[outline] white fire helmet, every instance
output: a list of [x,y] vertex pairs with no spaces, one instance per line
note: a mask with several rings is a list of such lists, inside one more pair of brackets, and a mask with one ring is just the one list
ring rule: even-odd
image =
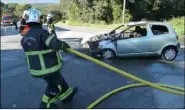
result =
[[26,19],[27,23],[34,22],[40,23],[41,11],[40,11],[36,9],[31,8],[31,10],[30,8],[27,12],[27,18]]

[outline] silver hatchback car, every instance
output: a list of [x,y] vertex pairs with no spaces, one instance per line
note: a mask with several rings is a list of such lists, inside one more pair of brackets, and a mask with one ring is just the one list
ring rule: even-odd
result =
[[116,56],[122,57],[131,56],[161,56],[162,59],[169,61],[171,61],[175,59],[179,51],[180,47],[180,43],[178,40],[178,36],[174,30],[172,25],[164,22],[149,22],[142,21],[138,22],[131,22],[120,26],[108,33],[103,34],[95,36],[94,36],[86,43],[89,45],[89,49],[90,53],[94,56],[100,55],[102,58],[107,59],[111,59],[115,57]]

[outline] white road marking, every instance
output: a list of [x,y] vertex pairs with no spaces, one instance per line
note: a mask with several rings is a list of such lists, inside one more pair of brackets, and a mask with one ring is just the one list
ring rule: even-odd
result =
[[179,48],[185,48],[185,46],[183,45]]

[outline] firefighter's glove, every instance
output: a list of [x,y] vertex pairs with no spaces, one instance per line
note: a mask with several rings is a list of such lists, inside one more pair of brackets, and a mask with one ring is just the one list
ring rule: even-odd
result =
[[50,24],[49,26],[48,24],[48,30],[50,34],[55,34],[55,28],[54,24]]
[[56,34],[55,31],[56,30],[49,30],[49,33],[52,34]]

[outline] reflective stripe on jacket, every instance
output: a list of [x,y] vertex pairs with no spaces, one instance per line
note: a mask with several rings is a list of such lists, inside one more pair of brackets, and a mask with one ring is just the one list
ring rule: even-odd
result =
[[42,76],[58,71],[62,68],[62,58],[58,50],[63,49],[64,49],[64,42],[57,39],[56,35],[54,34],[49,34],[48,31],[44,30],[41,25],[40,25],[36,23],[30,23],[32,24],[28,24],[29,29],[25,27],[26,31],[23,30],[23,37],[21,41],[21,44],[25,52],[26,57],[28,66],[30,71],[31,75],[38,77]]

